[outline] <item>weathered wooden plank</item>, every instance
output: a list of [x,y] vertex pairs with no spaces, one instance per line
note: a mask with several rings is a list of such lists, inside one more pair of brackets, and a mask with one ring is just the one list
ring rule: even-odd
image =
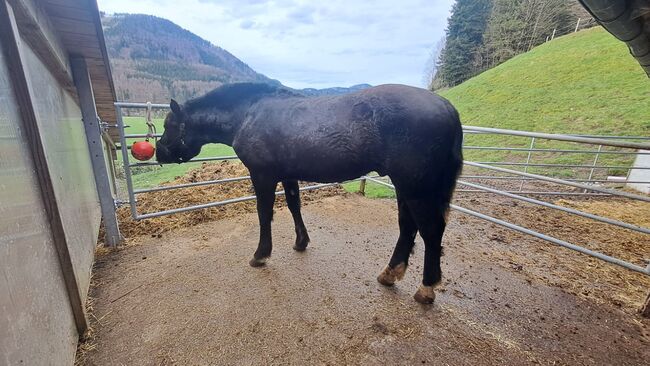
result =
[[65,45],[68,49],[70,54],[74,56],[83,56],[87,58],[99,58],[103,57],[101,51],[97,48],[91,48],[78,46],[74,45],[69,45],[71,46]]
[[61,18],[77,20],[92,22],[92,13],[87,10],[87,9],[64,6],[47,2],[45,2],[45,8],[47,12],[50,16]]
[[90,35],[96,37],[96,28],[92,22],[75,20],[56,17],[51,17],[52,22],[57,30],[61,32],[66,32],[76,34]]
[[92,36],[76,34],[66,33],[62,33],[63,37],[62,42],[67,45],[86,47],[94,47],[99,49],[101,47],[95,38],[93,41]]
[[99,45],[96,35],[92,35],[82,34],[75,32],[69,32],[57,29],[57,32],[61,38],[64,42],[67,40],[72,41],[85,42]]
[[44,3],[47,3],[48,6],[54,5],[55,6],[62,6],[72,8],[87,9],[88,7],[88,2],[90,2],[91,1],[83,0],[43,0]]

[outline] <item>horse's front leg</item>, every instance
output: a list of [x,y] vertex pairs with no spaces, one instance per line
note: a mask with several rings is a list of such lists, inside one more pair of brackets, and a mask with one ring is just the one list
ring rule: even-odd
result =
[[310,240],[310,239],[303,221],[301,214],[300,205],[299,187],[298,182],[294,180],[295,181],[282,181],[288,207],[292,215],[294,221],[296,236],[296,240],[293,249],[297,251],[305,251]]
[[272,238],[271,225],[273,214],[273,209],[275,198],[275,191],[277,184],[277,180],[262,176],[257,176],[253,175],[251,176],[257,199],[257,207],[260,229],[260,237],[258,247],[249,263],[252,267],[257,267],[265,265],[267,259],[271,256],[272,248]]

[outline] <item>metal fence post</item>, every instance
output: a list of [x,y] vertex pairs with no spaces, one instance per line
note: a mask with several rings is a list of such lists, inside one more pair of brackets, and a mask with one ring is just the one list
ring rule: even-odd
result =
[[[536,141],[535,137],[531,137],[531,142],[528,153],[526,163],[524,170],[524,172],[528,173],[528,166],[530,162],[532,153],[532,149],[534,148],[535,142]],[[524,182],[525,184],[525,180],[522,176],[521,183],[519,189],[520,193],[523,190]]]
[[74,80],[78,92],[81,109],[94,176],[105,230],[105,246],[116,247],[123,239],[120,233],[116,213],[116,207],[111,188],[111,181],[109,175],[109,170],[105,162],[101,127],[97,114],[91,82],[86,63],[85,58],[72,58],[71,63]]
[[131,168],[129,160],[129,154],[127,141],[125,135],[125,128],[123,119],[122,109],[120,105],[116,106],[117,119],[117,123],[119,132],[120,140],[121,153],[123,161],[124,172],[126,181],[129,198],[129,204],[131,213],[133,219],[137,219],[138,214],[137,213],[136,204],[137,204],[135,196],[131,173]]
[[[588,181],[587,183],[591,182],[595,169],[597,162],[598,162],[600,153],[602,150],[603,145],[599,145],[598,149],[593,162],[592,167],[590,170],[590,173],[588,177]],[[588,192],[587,191],[586,188],[583,192],[584,193]]]

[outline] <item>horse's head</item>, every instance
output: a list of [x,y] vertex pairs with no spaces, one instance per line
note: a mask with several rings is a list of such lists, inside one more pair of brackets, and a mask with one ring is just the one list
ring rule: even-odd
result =
[[165,118],[163,135],[156,144],[156,158],[159,163],[182,163],[188,161],[200,153],[204,140],[202,136],[198,136],[198,132],[193,127],[188,114],[184,112],[176,101],[172,99],[170,105],[171,111]]

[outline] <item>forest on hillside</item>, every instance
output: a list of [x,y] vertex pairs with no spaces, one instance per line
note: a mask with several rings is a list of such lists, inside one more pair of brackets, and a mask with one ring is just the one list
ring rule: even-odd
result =
[[452,87],[486,70],[496,66],[553,38],[595,25],[594,20],[578,2],[570,0],[456,0],[449,19],[444,39],[439,42],[432,54],[432,62],[427,71],[429,86],[432,90],[447,87]]
[[171,98],[185,100],[195,97],[226,83],[247,81],[279,83],[255,71],[232,54],[166,19],[140,14],[104,14],[101,18],[116,88],[117,98],[124,101],[143,101],[166,102]]

